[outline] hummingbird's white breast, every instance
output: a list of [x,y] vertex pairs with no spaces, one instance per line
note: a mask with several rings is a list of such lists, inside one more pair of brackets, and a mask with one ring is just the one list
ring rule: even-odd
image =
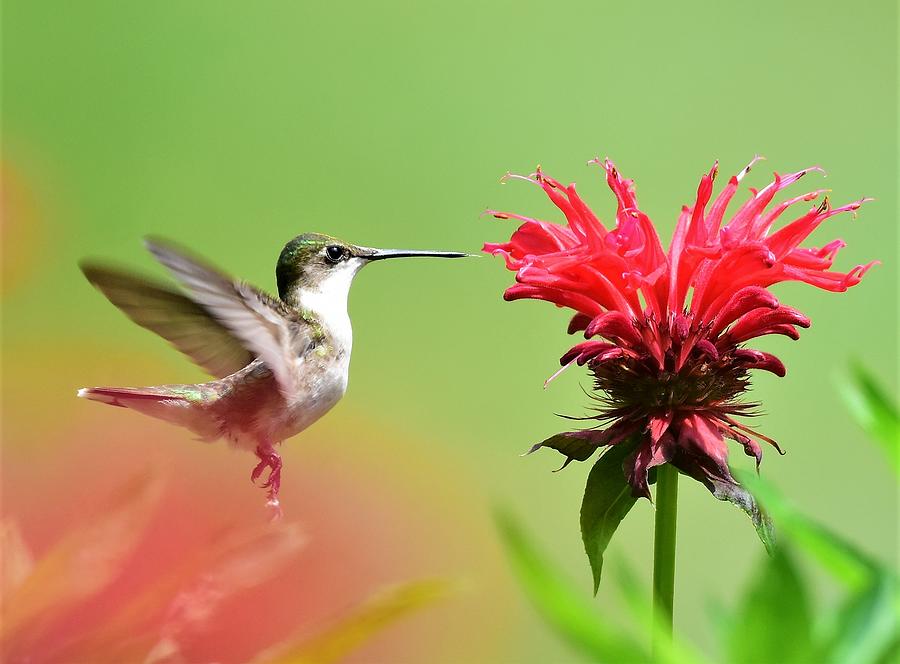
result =
[[298,288],[296,299],[300,306],[314,315],[328,338],[327,347],[321,355],[314,352],[296,358],[300,391],[291,399],[287,399],[287,407],[284,413],[285,420],[275,436],[280,439],[292,436],[306,428],[330,410],[345,394],[348,383],[350,358],[352,347],[352,327],[348,312],[348,296],[353,277],[364,264],[362,260],[352,259],[334,269],[326,278],[314,285],[305,285]]
[[279,442],[304,430],[323,416],[341,400],[347,390],[352,342],[352,329],[347,306],[350,286],[355,275],[364,263],[355,258],[336,267],[316,284],[299,285],[291,299],[315,318],[325,334],[325,344],[313,349],[297,348],[297,355],[294,359],[294,381],[296,392],[290,395],[284,394],[270,371],[258,359],[235,376],[227,393],[214,407],[222,421],[221,433],[238,447],[253,450],[262,441]]
[[297,299],[303,308],[313,313],[332,339],[334,353],[346,354],[348,361],[352,346],[352,328],[348,310],[348,298],[353,279],[365,263],[362,259],[353,258],[332,269],[326,278],[313,285],[301,285],[298,289]]

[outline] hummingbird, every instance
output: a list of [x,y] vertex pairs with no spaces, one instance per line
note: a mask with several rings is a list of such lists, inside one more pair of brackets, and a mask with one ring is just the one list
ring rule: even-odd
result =
[[96,387],[79,389],[78,397],[126,408],[187,428],[205,443],[224,438],[235,447],[253,452],[259,460],[250,477],[256,485],[267,468],[269,473],[259,486],[267,490],[267,505],[280,515],[279,495],[282,460],[275,447],[310,426],[329,411],[346,393],[352,344],[352,330],[348,310],[348,296],[352,281],[361,268],[378,260],[420,257],[458,258],[470,255],[462,252],[378,249],[354,245],[323,234],[306,232],[286,243],[276,264],[277,299],[247,282],[236,280],[168,241],[147,237],[145,247],[179,281],[185,292],[126,271],[89,261],[79,264],[86,278],[135,323],[162,336],[212,376],[211,382],[140,387]]

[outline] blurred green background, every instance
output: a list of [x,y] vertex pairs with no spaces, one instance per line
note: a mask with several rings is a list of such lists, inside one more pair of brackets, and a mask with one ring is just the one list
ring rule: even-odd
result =
[[[478,250],[483,241],[507,238],[514,225],[478,215],[487,207],[558,218],[540,192],[520,183],[498,184],[505,171],[530,172],[537,163],[559,180],[573,181],[603,219],[611,219],[615,203],[589,158],[609,155],[636,184],[639,200],[667,240],[681,205],[693,200],[699,176],[718,158],[725,176],[737,171],[757,152],[767,157],[743,183],[762,187],[772,174],[819,164],[829,177],[810,176],[789,195],[828,186],[835,204],[873,195],[856,220],[841,215],[814,235],[816,246],[840,236],[848,243],[836,266],[843,270],[875,258],[884,262],[846,295],[791,284],[775,289],[781,300],[808,313],[814,324],[797,343],[778,336],[761,345],[786,362],[788,377],[755,376],[753,396],[765,404],[759,428],[782,443],[786,457],[768,451],[761,471],[806,511],[885,561],[898,559],[898,496],[881,456],[849,419],[833,386],[854,357],[897,390],[897,16],[894,2],[619,3],[449,2],[312,3],[118,2],[47,3],[11,0],[3,3],[3,391],[6,500],[16,491],[15,469],[48,462],[62,444],[47,431],[63,431],[90,409],[98,438],[106,421],[150,430],[162,455],[188,444],[189,434],[142,417],[75,401],[74,390],[84,384],[147,384],[200,380],[202,374],[152,335],[131,324],[84,281],[75,264],[83,256],[107,258],[161,275],[140,244],[145,233],[171,237],[263,288],[274,289],[274,262],[284,242],[300,232],[319,231],[373,246]],[[507,572],[490,525],[491,505],[502,504],[521,516],[542,545],[589,593],[590,577],[578,531],[578,510],[588,466],[577,464],[555,475],[556,455],[519,456],[530,444],[566,427],[553,413],[584,414],[587,377],[570,371],[545,391],[540,387],[567,346],[566,314],[540,302],[504,304],[500,294],[511,278],[499,260],[484,258],[463,263],[416,261],[379,265],[361,273],[350,297],[355,343],[349,393],[333,413],[283,448],[287,467],[364,458],[353,475],[390,493],[392,477],[404,476],[412,509],[440,541],[457,542],[441,559],[441,571],[469,576],[481,618],[456,615],[442,638],[467,644],[457,655],[475,661],[541,662],[578,659],[542,626]],[[713,643],[706,609],[713,598],[730,603],[762,548],[743,514],[683,481],[676,608],[678,627],[701,644]],[[650,573],[652,506],[644,501],[623,524],[609,552]],[[248,501],[260,499],[245,478],[251,460],[216,447],[195,458],[226,460],[214,491],[244,490]],[[303,521],[304,486],[287,486],[285,508]],[[400,641],[391,656],[415,659],[416,649]],[[321,441],[308,458],[304,439]],[[605,588],[597,601],[616,601]]]

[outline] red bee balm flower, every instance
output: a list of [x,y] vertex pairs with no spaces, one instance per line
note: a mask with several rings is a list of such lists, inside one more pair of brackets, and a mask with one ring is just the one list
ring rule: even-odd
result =
[[723,484],[735,485],[728,467],[726,437],[738,442],[759,465],[762,453],[758,439],[779,446],[735,418],[752,415],[753,405],[738,400],[749,384],[749,370],[762,369],[784,377],[785,367],[775,355],[745,347],[747,341],[773,333],[798,338],[798,327],[808,327],[811,321],[798,310],[781,304],[767,289],[780,281],[801,281],[826,290],[840,292],[858,283],[874,262],[842,273],[829,270],[843,242],[837,239],[818,249],[799,246],[823,221],[839,213],[856,211],[867,198],[833,209],[827,199],[776,231],[774,225],[791,206],[819,198],[821,189],[771,205],[776,194],[818,167],[774,177],[774,181],[751,196],[726,223],[724,214],[740,183],[757,159],[731,179],[710,204],[718,164],[702,177],[693,206],[683,208],[668,250],[664,250],[652,221],[638,206],[632,180],[624,179],[611,162],[597,159],[618,202],[615,227],[608,230],[577,194],[574,185],[565,186],[539,171],[528,177],[510,176],[537,184],[566,217],[566,226],[504,212],[488,211],[497,218],[523,221],[508,243],[486,243],[483,251],[502,255],[518,281],[504,292],[505,300],[540,299],[575,310],[568,332],[583,331],[587,341],[575,345],[559,360],[563,366],[586,365],[595,378],[601,428],[559,435],[533,447],[553,446],[571,459],[586,460],[597,449],[637,438],[637,445],[625,462],[625,473],[635,496],[649,497],[648,470],[667,462],[701,482],[717,495]]

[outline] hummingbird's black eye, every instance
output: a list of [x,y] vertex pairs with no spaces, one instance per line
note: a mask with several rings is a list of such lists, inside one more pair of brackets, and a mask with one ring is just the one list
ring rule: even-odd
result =
[[331,245],[326,247],[325,251],[326,259],[332,263],[338,263],[346,257],[346,252],[343,247],[336,245]]

